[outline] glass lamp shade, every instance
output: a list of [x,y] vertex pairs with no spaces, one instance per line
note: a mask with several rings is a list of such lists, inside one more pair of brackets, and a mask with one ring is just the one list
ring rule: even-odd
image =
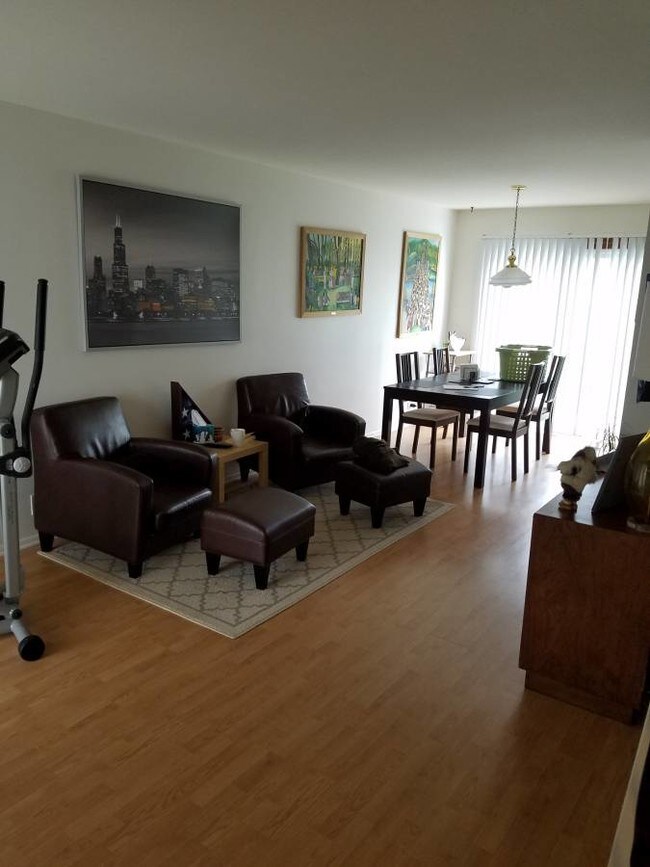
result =
[[639,532],[650,533],[650,431],[647,432],[634,451],[627,465],[624,485],[628,511],[627,526]]
[[492,276],[489,281],[490,285],[498,285],[506,287],[530,284],[532,280],[530,276],[516,265],[516,258],[513,251],[508,258],[508,263],[503,269]]

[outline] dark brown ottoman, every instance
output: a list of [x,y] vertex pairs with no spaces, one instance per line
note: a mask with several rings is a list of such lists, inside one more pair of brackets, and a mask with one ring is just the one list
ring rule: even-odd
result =
[[218,506],[208,509],[203,513],[201,525],[201,547],[206,553],[207,572],[211,575],[218,574],[221,555],[253,563],[256,588],[267,589],[270,566],[273,561],[295,546],[298,561],[306,560],[309,541],[314,532],[316,507],[302,497],[278,488],[258,488],[240,494]]
[[367,469],[351,461],[339,463],[335,471],[335,493],[339,496],[340,512],[343,516],[349,514],[350,504],[352,500],[371,507],[372,528],[381,528],[385,509],[390,506],[412,501],[414,516],[422,516],[429,493],[432,473],[428,468],[414,460],[410,459],[408,465],[385,475]]

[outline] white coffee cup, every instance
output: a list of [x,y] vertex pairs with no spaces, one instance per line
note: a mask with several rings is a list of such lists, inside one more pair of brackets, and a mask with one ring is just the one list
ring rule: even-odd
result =
[[245,429],[241,428],[232,428],[230,431],[230,436],[232,441],[234,445],[238,446],[242,444],[245,438]]

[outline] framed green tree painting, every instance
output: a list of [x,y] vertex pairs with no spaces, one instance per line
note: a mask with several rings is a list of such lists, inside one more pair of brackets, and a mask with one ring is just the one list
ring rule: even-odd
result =
[[363,283],[363,273],[366,235],[361,233],[338,230],[302,227],[301,234],[299,313],[300,317],[331,316],[345,314],[359,314],[361,310]]
[[403,238],[402,263],[398,313],[397,337],[418,333],[430,332],[432,328],[441,235],[405,231]]

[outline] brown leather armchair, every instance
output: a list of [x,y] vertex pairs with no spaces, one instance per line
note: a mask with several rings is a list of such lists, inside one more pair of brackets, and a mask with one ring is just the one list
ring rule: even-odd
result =
[[293,490],[333,480],[335,467],[339,462],[353,459],[352,443],[365,433],[366,421],[354,413],[334,407],[315,405],[310,402],[303,374],[295,372],[242,377],[237,381],[238,425],[256,434],[257,438],[269,442],[269,476],[277,484],[289,490]]
[[34,473],[34,521],[43,551],[51,551],[55,535],[84,544],[127,562],[129,575],[135,579],[142,574],[143,561],[159,551],[198,534],[202,512],[212,500],[213,457],[209,451],[198,446],[158,439],[132,437],[116,397],[98,397],[39,408],[33,412],[31,427]]

